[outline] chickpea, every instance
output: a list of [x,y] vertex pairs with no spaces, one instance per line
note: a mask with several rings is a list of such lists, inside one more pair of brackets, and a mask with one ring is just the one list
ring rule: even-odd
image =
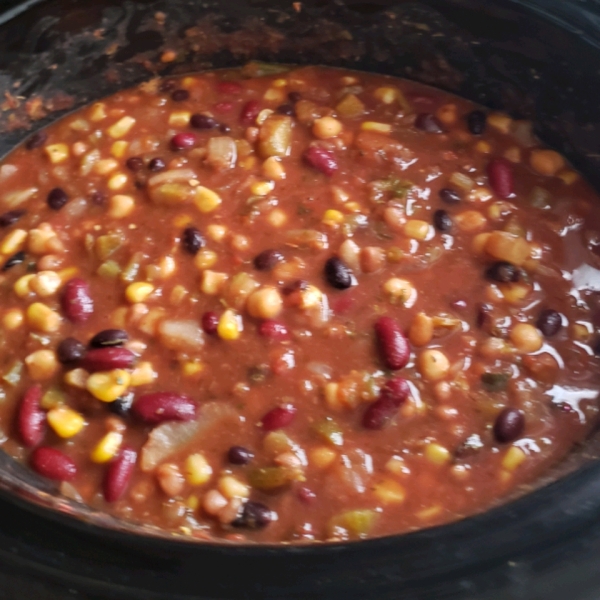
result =
[[312,131],[315,136],[320,139],[326,139],[338,136],[342,130],[342,123],[335,118],[326,116],[315,120]]
[[257,318],[267,319],[276,317],[281,311],[283,306],[283,302],[280,294],[277,289],[271,286],[266,286],[254,292],[249,296],[247,306],[248,311],[251,316]]
[[2,323],[4,327],[8,330],[14,330],[19,328],[23,324],[24,320],[24,315],[22,310],[15,308],[16,309],[11,309],[5,313],[2,319]]
[[409,338],[412,344],[416,346],[423,346],[428,344],[433,337],[434,328],[433,321],[429,316],[422,312],[420,312],[415,317],[411,325],[409,332]]
[[450,369],[450,364],[448,359],[442,351],[435,349],[427,349],[418,357],[418,365],[419,371],[424,378],[431,381],[437,381],[444,378],[448,373]]
[[543,346],[543,338],[541,333],[533,325],[525,323],[519,323],[510,331],[510,340],[519,351],[525,353],[530,353],[538,351]]
[[552,150],[546,149],[536,149],[531,151],[530,158],[530,165],[534,171],[542,175],[549,176],[555,176],[565,165],[564,158],[558,153]]

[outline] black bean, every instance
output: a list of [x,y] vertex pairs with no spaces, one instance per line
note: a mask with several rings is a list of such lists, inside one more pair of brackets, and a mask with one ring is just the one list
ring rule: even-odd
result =
[[434,133],[438,134],[443,132],[442,126],[438,119],[431,113],[421,113],[416,116],[415,122],[415,127],[428,133]]
[[232,446],[229,450],[227,456],[228,461],[232,464],[239,465],[245,465],[249,463],[254,457],[254,453],[244,447],[240,446]]
[[539,315],[536,324],[537,327],[545,337],[550,337],[555,335],[562,328],[562,319],[561,315],[558,311],[551,309],[544,309]]
[[148,164],[148,169],[153,172],[161,171],[162,170],[166,168],[166,165],[163,159],[162,159],[158,157],[151,159]]
[[71,364],[76,363],[82,360],[86,353],[86,348],[79,340],[69,337],[61,341],[58,346],[56,351],[59,362],[63,364]]
[[520,273],[519,269],[510,263],[505,261],[498,261],[490,266],[486,271],[486,277],[494,281],[503,283],[514,282],[518,281],[520,277]]
[[491,322],[493,307],[489,304],[481,304],[477,307],[476,320],[476,324],[478,328],[483,328],[490,320]]
[[480,135],[484,132],[486,125],[486,115],[484,111],[478,110],[474,110],[467,115],[467,125],[469,130],[471,134],[476,135]]
[[253,262],[256,269],[262,271],[269,271],[273,269],[276,265],[284,259],[283,255],[279,252],[275,250],[271,249],[267,249],[260,253],[255,257]]
[[15,209],[17,210],[12,210],[7,212],[0,215],[0,227],[6,227],[11,225],[18,221],[22,217],[26,214],[25,210]]
[[435,211],[433,218],[433,222],[436,229],[440,231],[444,232],[451,231],[453,223],[452,219],[446,210],[440,209]]
[[278,114],[290,116],[294,116],[295,114],[295,110],[293,105],[289,103],[285,103],[276,108],[275,112]]
[[232,522],[232,526],[236,527],[252,529],[260,529],[266,527],[273,519],[273,513],[268,507],[261,503],[253,501],[248,501],[245,504],[239,517]]
[[191,127],[198,129],[213,129],[218,127],[219,123],[212,117],[202,114],[193,114],[190,119],[190,123]]
[[206,242],[200,231],[196,227],[190,226],[185,228],[182,234],[181,241],[182,246],[185,251],[190,254],[193,255],[197,254],[200,249],[205,246]]
[[600,338],[598,338],[594,343],[592,347],[593,351],[596,356],[600,356]]
[[7,260],[2,267],[2,271],[4,272],[15,266],[24,262],[26,255],[24,251],[21,251],[16,253]]
[[302,99],[302,94],[296,91],[292,91],[288,93],[288,98],[290,102],[295,104],[296,103]]
[[47,140],[48,136],[46,132],[42,131],[37,131],[26,141],[25,146],[28,150],[30,150],[41,147]]
[[61,188],[57,187],[52,189],[49,193],[47,197],[47,203],[50,209],[57,211],[64,207],[68,200],[68,197],[65,191]]
[[122,417],[126,417],[129,415],[134,399],[134,394],[130,392],[110,403],[108,403],[108,408],[110,412],[118,416]]
[[177,89],[172,92],[171,95],[172,100],[178,102],[188,100],[190,96],[189,91],[188,91],[184,89]]
[[338,257],[334,256],[326,261],[324,271],[327,282],[334,288],[342,290],[351,287],[353,281],[352,272],[349,267],[344,264]]
[[166,80],[162,81],[159,88],[161,92],[167,92],[171,91],[175,89],[177,85],[177,82],[173,80]]
[[219,131],[222,133],[230,133],[231,131],[231,127],[228,125],[224,123],[221,123],[219,126]]
[[454,190],[450,188],[442,188],[439,192],[440,199],[445,202],[449,204],[455,204],[461,201],[460,195]]
[[119,329],[107,329],[101,331],[92,337],[92,338],[89,342],[89,348],[95,348],[110,347],[121,346],[129,340],[129,337],[126,331]]
[[494,436],[498,442],[503,443],[511,442],[519,438],[524,429],[525,423],[523,412],[513,408],[504,408],[497,417],[493,427]]
[[130,157],[126,162],[126,167],[130,170],[134,172],[140,171],[144,166],[144,162],[142,158],[138,157]]

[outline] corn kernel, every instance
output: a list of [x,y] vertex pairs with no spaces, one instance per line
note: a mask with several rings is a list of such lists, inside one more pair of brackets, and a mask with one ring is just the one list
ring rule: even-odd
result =
[[128,133],[135,123],[135,119],[129,116],[124,116],[118,121],[107,129],[108,136],[115,138],[119,138],[124,136]]
[[186,127],[189,125],[191,114],[189,111],[175,111],[170,114],[169,119],[169,125],[173,127]]
[[65,439],[73,437],[82,430],[85,425],[85,419],[81,414],[66,406],[59,406],[50,410],[47,414],[47,420],[49,424],[58,436]]
[[148,298],[155,288],[152,284],[145,282],[135,282],[128,285],[125,291],[126,298],[131,304],[142,302]]
[[374,92],[374,97],[379,100],[385,104],[392,104],[399,96],[399,89],[392,87],[379,87]]
[[406,465],[405,461],[399,456],[392,456],[385,465],[385,469],[391,473],[398,476],[402,476],[406,475],[410,473],[410,471]]
[[127,371],[120,369],[115,369],[110,371],[93,373],[89,377],[86,382],[86,389],[96,398],[104,402],[113,402],[125,392],[129,386],[131,379],[131,375]]
[[184,228],[189,225],[193,222],[192,216],[185,214],[178,214],[173,219],[173,226],[180,228]]
[[308,309],[316,307],[320,305],[323,299],[323,294],[320,289],[312,285],[308,285],[306,289],[300,292],[300,303],[299,305],[301,309]]
[[382,123],[370,121],[366,121],[361,124],[361,129],[365,131],[369,131],[381,133],[390,133],[392,129],[391,125],[389,124]]
[[513,122],[512,118],[505,114],[501,113],[492,113],[488,115],[487,120],[488,125],[502,133],[507,134],[509,133],[512,127]]
[[265,100],[272,102],[283,102],[285,99],[285,93],[281,89],[275,88],[269,88],[263,96]]
[[56,293],[62,283],[61,277],[55,271],[39,271],[29,283],[30,289],[37,294],[42,297],[50,296]]
[[76,387],[80,389],[86,389],[87,381],[89,377],[89,373],[85,369],[81,368],[77,368],[66,372],[63,379],[65,383],[71,386]]
[[425,221],[415,219],[411,219],[406,222],[403,228],[403,232],[407,237],[418,240],[427,240],[430,236],[433,230],[429,224]]
[[488,141],[481,140],[475,145],[475,149],[479,152],[483,154],[490,154],[492,150],[492,148]]
[[198,375],[203,372],[205,367],[204,363],[197,361],[185,361],[182,365],[182,371],[185,377],[192,377]]
[[92,106],[90,116],[90,120],[97,122],[107,117],[105,109],[106,107],[104,103],[99,102]]
[[206,213],[211,212],[218,208],[221,205],[222,201],[221,197],[214,191],[202,186],[198,186],[195,190],[194,202],[196,206],[201,212]]
[[61,319],[60,315],[42,303],[37,302],[32,304],[28,307],[26,312],[28,324],[34,329],[41,332],[48,333],[57,331],[60,327]]
[[342,409],[342,403],[340,399],[339,392],[340,387],[338,383],[332,382],[328,382],[325,386],[324,390],[324,394],[326,403],[330,409],[337,410]]
[[161,278],[165,279],[169,277],[175,273],[176,269],[176,264],[174,258],[171,256],[165,256],[159,261],[158,266],[160,270]]
[[0,245],[0,254],[11,255],[19,251],[24,245],[27,238],[27,231],[20,229],[16,229],[6,236]]
[[271,225],[277,228],[282,227],[286,223],[288,218],[286,213],[282,210],[277,208],[268,213],[267,219]]
[[115,191],[122,189],[126,185],[128,181],[128,177],[123,173],[117,173],[111,177],[108,181],[107,185],[110,190]]
[[486,225],[487,221],[486,217],[480,212],[476,210],[466,210],[456,215],[455,220],[460,230],[469,233],[477,231],[481,229]]
[[57,273],[60,278],[62,283],[65,283],[79,274],[79,269],[76,267],[69,267],[61,270]]
[[128,142],[121,140],[122,141],[117,141],[112,144],[111,149],[111,154],[116,158],[123,158],[128,147]]
[[157,372],[153,369],[152,362],[144,361],[138,364],[131,374],[131,380],[130,385],[135,387],[136,386],[147,385],[155,381],[158,376]]
[[69,148],[66,144],[62,143],[58,143],[45,146],[45,151],[49,159],[53,164],[57,164],[65,161],[69,156]]
[[351,213],[358,213],[362,212],[362,207],[359,202],[353,201],[352,202],[348,202],[345,206],[347,211]]
[[25,359],[25,364],[27,365],[29,376],[34,380],[38,381],[52,378],[58,369],[59,365],[56,355],[52,350],[38,350],[29,355]]
[[333,449],[323,446],[312,448],[309,454],[309,462],[319,469],[325,469],[332,465],[337,457],[337,453]]
[[23,324],[24,320],[24,315],[22,310],[16,308],[8,311],[3,315],[2,322],[4,328],[10,331],[18,329]]
[[431,462],[437,465],[443,465],[450,461],[451,455],[448,449],[436,443],[429,443],[425,448],[424,453],[425,457]]
[[285,170],[279,158],[280,157],[272,156],[263,161],[262,168],[263,174],[271,180],[281,180],[285,179],[286,175]]
[[206,233],[212,240],[216,242],[220,242],[224,240],[224,239],[227,234],[228,230],[226,226],[217,224],[210,224],[206,229]]
[[205,249],[197,253],[195,258],[194,263],[197,268],[201,270],[209,268],[213,266],[217,262],[218,256],[214,251]]
[[99,175],[106,175],[118,168],[118,162],[113,159],[105,159],[97,161],[93,168],[94,172]]
[[59,407],[65,403],[65,394],[59,390],[55,388],[51,388],[45,391],[41,399],[40,404],[41,408],[48,411],[55,408]]
[[374,495],[384,504],[399,504],[405,501],[406,495],[404,487],[396,481],[388,479],[374,485],[373,490]]
[[123,218],[130,215],[135,210],[135,201],[133,197],[126,195],[118,194],[111,197],[109,203],[108,216],[112,218]]
[[242,330],[241,318],[233,310],[225,310],[221,316],[217,328],[217,332],[220,338],[226,340],[235,340],[239,338]]
[[192,485],[202,485],[208,482],[212,475],[213,471],[206,459],[202,454],[197,453],[188,456],[185,462],[185,474],[187,482]]
[[282,78],[281,78],[274,80],[272,83],[273,87],[278,88],[286,87],[288,83],[286,79]]
[[456,104],[450,103],[445,104],[438,108],[435,114],[438,119],[442,123],[446,125],[453,125],[457,120],[457,108]]
[[416,514],[419,519],[423,521],[428,521],[434,518],[441,513],[442,507],[439,505],[434,505],[418,512]]
[[115,431],[111,431],[106,434],[103,437],[93,449],[90,455],[90,459],[95,463],[106,463],[116,456],[123,441],[123,435],[120,433]]
[[512,471],[519,467],[526,459],[527,457],[524,451],[520,448],[516,446],[511,446],[506,452],[502,460],[502,467],[508,471]]
[[269,194],[275,187],[275,183],[271,181],[263,181],[261,182],[256,182],[250,185],[250,189],[253,195],[258,196],[265,196]]
[[258,159],[254,156],[248,156],[238,161],[239,166],[247,170],[252,170],[257,165]]
[[208,269],[203,271],[200,289],[204,294],[211,295],[216,295],[220,293],[228,278],[227,273],[216,272]]
[[249,486],[241,482],[232,476],[227,475],[220,478],[217,484],[217,490],[227,498],[231,499],[234,498],[248,498],[250,494],[250,490]]
[[199,508],[200,504],[200,501],[198,497],[194,495],[190,495],[187,499],[186,501],[186,505],[190,510],[195,511]]
[[565,170],[558,173],[558,177],[567,185],[570,185],[574,183],[579,179],[579,175],[575,171],[569,170]]
[[324,214],[322,220],[323,224],[333,227],[336,227],[342,224],[344,220],[344,215],[340,211],[333,209],[328,209]]

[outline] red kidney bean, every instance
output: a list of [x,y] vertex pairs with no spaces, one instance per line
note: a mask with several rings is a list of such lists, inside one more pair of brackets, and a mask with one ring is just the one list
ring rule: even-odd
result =
[[239,83],[231,81],[222,81],[217,83],[217,92],[224,94],[231,94],[233,95],[240,94],[242,90],[242,86]]
[[287,404],[273,408],[265,414],[262,420],[262,426],[265,431],[270,431],[283,428],[289,426],[294,419],[298,409],[292,405]]
[[494,436],[498,442],[503,443],[512,442],[520,437],[525,427],[525,419],[523,413],[516,409],[507,407],[500,412],[497,417],[493,427]]
[[134,471],[137,459],[137,452],[129,447],[124,447],[116,458],[110,462],[105,473],[103,484],[103,494],[106,501],[111,503],[119,500],[127,488]]
[[205,333],[209,335],[216,335],[219,321],[219,316],[215,312],[209,311],[202,314],[202,327]]
[[375,324],[375,329],[376,337],[383,362],[389,369],[396,370],[403,368],[408,362],[410,354],[409,344],[407,339],[401,330],[399,325],[393,318],[384,316],[379,318]]
[[399,407],[408,397],[410,393],[410,389],[406,380],[402,378],[394,378],[386,382],[382,388],[378,399],[368,406],[363,416],[362,425],[368,429],[381,429],[387,425],[396,414]]
[[171,138],[170,143],[171,149],[176,151],[179,150],[190,149],[195,145],[197,140],[195,134],[188,132],[182,132],[176,134]]
[[289,339],[290,336],[289,331],[286,325],[273,319],[266,319],[261,322],[258,327],[258,333],[262,336],[275,341],[279,341]]
[[91,297],[88,283],[82,279],[75,278],[68,281],[64,286],[61,298],[61,303],[62,309],[65,315],[70,321],[78,323],[87,321],[90,316],[94,311],[94,303]]
[[197,412],[197,406],[194,400],[186,395],[173,392],[156,392],[140,396],[134,403],[131,410],[139,418],[146,423],[155,424],[161,423],[167,421],[189,421],[195,419]]
[[320,147],[311,146],[304,152],[303,157],[304,161],[310,166],[328,176],[332,176],[338,169],[338,163],[334,154],[330,151]]
[[135,355],[131,350],[121,347],[104,347],[90,349],[83,358],[81,365],[84,369],[90,372],[107,371],[114,369],[131,369],[135,360]]
[[410,388],[406,379],[400,377],[396,377],[387,381],[381,389],[380,394],[380,398],[387,398],[393,401],[399,406],[407,399],[410,394]]
[[69,481],[74,479],[77,474],[77,467],[72,459],[62,452],[54,448],[48,447],[39,447],[33,451],[30,460],[31,465],[34,470],[41,475],[52,480],[63,481]]
[[514,191],[514,178],[512,165],[508,160],[501,157],[496,157],[491,160],[488,165],[487,170],[490,185],[498,197],[505,198],[510,197]]
[[18,414],[17,427],[24,444],[28,447],[34,447],[40,444],[44,437],[46,430],[46,416],[40,405],[42,394],[42,390],[41,385],[37,384],[27,389],[21,402]]
[[242,108],[240,116],[240,120],[243,124],[248,126],[256,124],[256,119],[261,110],[258,101],[252,100],[246,103]]
[[203,114],[193,114],[190,119],[190,123],[191,127],[202,130],[211,129],[217,128],[219,124],[214,118]]

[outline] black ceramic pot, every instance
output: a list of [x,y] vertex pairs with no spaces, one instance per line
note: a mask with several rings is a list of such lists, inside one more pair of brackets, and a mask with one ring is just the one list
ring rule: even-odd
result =
[[[533,120],[541,137],[566,155],[600,189],[600,2],[593,0],[419,0],[412,2],[379,0],[370,2],[311,0],[295,3],[272,0],[168,0],[131,2],[115,0],[0,0],[0,79],[0,155],[69,108],[76,107],[155,75],[234,65],[253,59],[303,64],[316,63],[362,69],[413,78]],[[600,598],[600,472],[592,440],[532,492],[476,517],[419,532],[358,543],[297,547],[273,546],[238,546],[188,542],[142,531],[59,498],[56,492],[0,452],[0,600],[117,599],[142,600],[309,599],[329,598],[394,600],[463,599],[589,600]],[[176,52],[175,62],[160,62],[167,50]]]

